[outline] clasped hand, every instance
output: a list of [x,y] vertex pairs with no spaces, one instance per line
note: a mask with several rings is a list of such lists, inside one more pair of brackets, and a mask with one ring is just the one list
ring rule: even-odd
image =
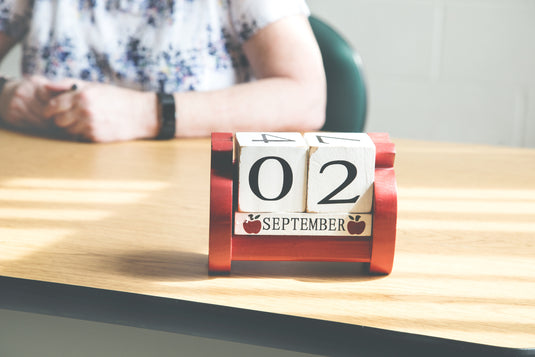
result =
[[[155,137],[158,129],[156,109],[156,99],[154,93],[131,90],[107,84],[88,82],[72,79],[67,79],[57,82],[53,82],[41,76],[28,76],[19,80],[7,82],[0,98],[0,117],[10,125],[21,128],[31,128],[39,130],[46,130],[54,127],[64,131],[73,138],[94,142],[104,142],[121,141]],[[75,83],[77,90],[70,90]]]

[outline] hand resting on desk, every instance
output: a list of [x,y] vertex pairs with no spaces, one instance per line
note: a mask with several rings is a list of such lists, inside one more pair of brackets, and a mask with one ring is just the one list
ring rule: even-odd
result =
[[[26,76],[21,79],[7,82],[0,100],[0,116],[9,126],[20,129],[28,129],[43,132],[53,132],[59,128],[74,137],[96,142],[100,142],[137,139],[154,137],[157,132],[157,119],[153,118],[156,112],[156,104],[151,93],[132,90],[104,84],[67,79],[60,82],[54,82],[42,76]],[[76,83],[79,90],[71,91],[72,83]]]
[[[67,79],[60,82],[45,84],[46,89],[60,94],[50,100],[43,111],[43,115],[51,120],[60,128],[64,129],[67,133],[79,138],[93,142],[125,141],[129,140],[151,138],[155,137],[158,132],[157,108],[155,94],[150,92],[145,92],[99,83]],[[74,82],[78,90],[70,90]]]
[[42,76],[26,76],[18,80],[11,80],[6,83],[0,97],[0,117],[7,124],[13,127],[21,129],[29,128],[44,129],[50,128],[51,124],[49,120],[43,115],[43,111],[47,104],[54,94],[46,89],[45,85],[51,81]]

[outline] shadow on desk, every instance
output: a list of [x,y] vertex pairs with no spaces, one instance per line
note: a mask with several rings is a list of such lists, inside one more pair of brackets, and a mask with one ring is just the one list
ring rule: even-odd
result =
[[306,282],[316,282],[326,284],[330,283],[369,281],[384,278],[384,276],[370,276],[368,272],[368,263],[340,262],[296,262],[292,261],[284,262],[276,261],[272,262],[266,261],[233,261],[231,275],[233,278],[252,277],[291,279]]
[[[367,263],[339,262],[284,262],[276,261],[272,262],[260,261],[235,261],[232,265],[232,270],[230,276],[234,279],[255,277],[277,279],[292,279],[300,281],[324,283],[347,281],[353,282],[374,280],[384,278],[380,276],[369,276]],[[116,257],[110,264],[109,268],[122,275],[155,280],[166,279],[176,281],[193,281],[219,278],[215,276],[208,277],[207,255],[189,252],[175,251],[147,251],[134,254],[129,254]],[[225,279],[226,275],[219,277]]]
[[174,281],[189,281],[204,280],[208,279],[207,268],[208,255],[190,252],[176,251],[145,251],[143,252],[127,254],[114,257],[115,259],[109,263],[109,268],[122,275],[140,278],[161,279],[170,279]]
[[23,128],[17,128],[9,127],[5,124],[0,121],[0,129],[13,132],[22,135],[29,137],[49,139],[55,140],[66,141],[74,141],[72,137],[67,133],[63,130],[57,127],[51,127],[47,129]]

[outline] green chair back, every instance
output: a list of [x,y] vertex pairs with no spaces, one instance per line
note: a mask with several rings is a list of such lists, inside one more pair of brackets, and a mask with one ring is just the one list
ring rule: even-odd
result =
[[362,132],[366,123],[367,107],[367,95],[366,84],[360,58],[346,40],[332,28],[320,19],[310,15],[309,21],[320,48],[323,59],[327,83],[327,97],[326,122],[322,130],[326,131],[349,132]]

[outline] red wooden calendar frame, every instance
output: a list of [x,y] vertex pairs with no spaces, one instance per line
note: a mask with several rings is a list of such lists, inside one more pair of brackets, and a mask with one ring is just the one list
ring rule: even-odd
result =
[[233,219],[237,203],[237,194],[235,174],[236,168],[233,159],[233,135],[229,133],[212,133],[210,198],[209,263],[209,273],[214,274],[230,274],[232,261],[311,261],[356,262],[369,263],[369,274],[389,274],[392,269],[394,256],[397,213],[397,192],[394,168],[395,147],[386,133],[372,133],[368,134],[376,146],[376,153],[372,237],[302,236],[242,236],[233,234]]

